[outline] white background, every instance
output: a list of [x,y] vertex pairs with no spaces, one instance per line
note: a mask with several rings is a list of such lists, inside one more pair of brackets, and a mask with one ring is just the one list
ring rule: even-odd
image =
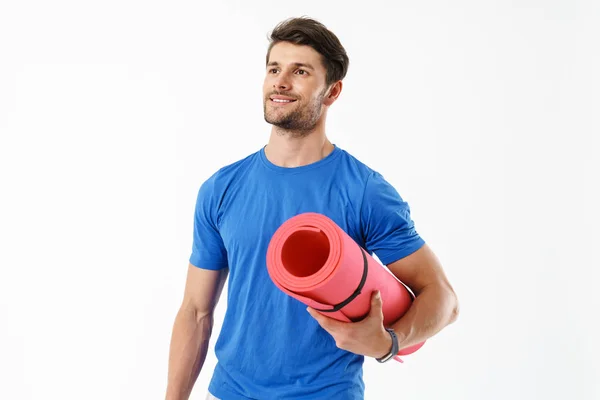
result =
[[[598,1],[520,1],[340,2],[289,2],[101,1],[2,1],[0,5],[0,399],[160,399],[164,396],[171,329],[182,295],[192,236],[193,207],[199,185],[218,168],[250,154],[266,144],[270,130],[262,115],[262,85],[268,33],[278,22],[292,16],[308,15],[321,21],[339,37],[352,60],[342,93],[329,112],[327,132],[331,141],[382,173],[410,204],[417,229],[439,256],[461,301],[461,317],[402,364],[380,364],[368,359],[364,368],[367,399],[600,399],[599,295],[593,293],[599,283],[600,81],[600,7]],[[203,400],[215,362],[213,347],[226,304],[219,303],[209,355],[191,398]]]

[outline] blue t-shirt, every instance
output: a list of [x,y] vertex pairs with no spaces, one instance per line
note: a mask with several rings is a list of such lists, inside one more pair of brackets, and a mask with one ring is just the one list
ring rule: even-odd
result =
[[272,399],[280,400],[295,399],[360,400],[364,398],[363,366],[364,356],[338,349],[333,338],[307,313],[305,305],[280,291],[269,278],[266,265],[266,254],[270,239],[281,224],[295,215],[306,212],[323,213],[335,222],[360,245],[386,265],[415,252],[425,243],[416,231],[410,216],[409,206],[382,176],[339,147],[334,146],[334,150],[322,160],[301,167],[287,168],[275,165],[266,158],[264,148],[239,161],[220,169],[201,185],[196,202],[192,252],[189,260],[192,265],[206,269],[229,268],[226,314],[215,347],[217,362],[208,390],[221,400]]

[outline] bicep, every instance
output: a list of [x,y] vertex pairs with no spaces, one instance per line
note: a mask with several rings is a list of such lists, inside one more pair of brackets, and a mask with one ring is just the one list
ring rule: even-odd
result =
[[451,289],[450,284],[441,265],[440,261],[428,245],[424,244],[420,249],[405,257],[387,265],[390,271],[403,283],[407,286],[417,295],[428,285],[437,284]]
[[223,268],[218,270],[202,269],[190,263],[189,262],[183,302],[183,307],[194,309],[199,317],[213,312],[219,300],[225,282],[227,278],[229,269]]

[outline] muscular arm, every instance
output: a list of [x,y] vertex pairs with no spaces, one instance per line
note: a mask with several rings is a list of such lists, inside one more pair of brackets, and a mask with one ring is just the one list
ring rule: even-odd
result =
[[213,313],[220,296],[228,274],[228,268],[216,271],[199,268],[189,263],[183,302],[176,316],[173,328],[170,349],[168,371],[168,379],[166,400],[177,400],[188,399],[205,360],[213,325]]
[[398,337],[400,349],[408,347],[422,342],[436,334],[446,326],[455,321],[459,312],[459,306],[457,298],[437,258],[426,243],[421,249],[406,257],[388,265],[389,270],[412,290],[416,297],[413,303],[405,315],[392,326]]

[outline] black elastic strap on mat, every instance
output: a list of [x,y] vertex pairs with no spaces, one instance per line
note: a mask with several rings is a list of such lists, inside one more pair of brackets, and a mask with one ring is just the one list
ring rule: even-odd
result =
[[363,270],[363,274],[360,282],[356,290],[345,300],[335,305],[334,305],[332,309],[316,309],[317,311],[324,312],[335,312],[340,310],[349,303],[360,294],[363,288],[367,278],[368,272],[368,261],[364,249],[360,248],[363,258],[364,265]]

